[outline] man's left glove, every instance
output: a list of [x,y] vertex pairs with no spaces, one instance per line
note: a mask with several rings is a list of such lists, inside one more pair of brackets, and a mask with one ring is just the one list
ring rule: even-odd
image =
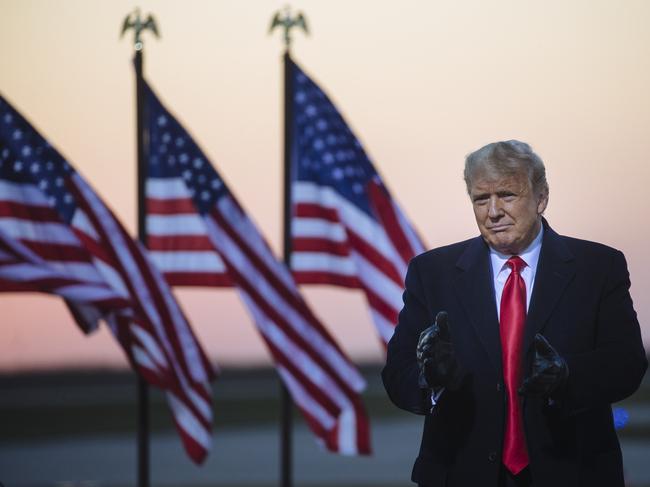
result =
[[444,310],[436,315],[435,323],[423,331],[420,335],[416,351],[416,357],[420,372],[418,381],[421,388],[434,390],[444,387],[454,390],[460,385],[461,380],[458,366],[450,336],[447,314]]
[[531,374],[524,380],[523,384],[518,391],[520,395],[535,395],[548,397],[562,387],[566,382],[569,372],[567,363],[549,343],[544,336],[538,333],[534,339],[534,346],[535,354]]

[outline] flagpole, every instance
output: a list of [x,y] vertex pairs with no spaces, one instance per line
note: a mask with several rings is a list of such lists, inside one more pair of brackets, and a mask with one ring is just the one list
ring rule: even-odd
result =
[[[283,258],[286,265],[290,270],[291,264],[291,253],[292,249],[291,240],[291,161],[292,135],[291,96],[292,91],[291,82],[291,69],[289,47],[288,43],[283,56],[284,78],[284,152],[283,217]],[[281,487],[292,487],[292,399],[286,386],[281,381]]]
[[[146,151],[144,141],[144,121],[143,104],[144,100],[143,85],[143,50],[141,45],[140,49],[136,49],[134,59],[136,82],[136,121],[137,161],[137,233],[138,239],[144,246],[146,238],[145,205]],[[149,431],[150,427],[149,412],[149,388],[147,382],[138,374],[138,406],[137,455],[138,461],[137,474],[139,487],[150,487],[150,464]]]
[[[134,12],[128,15],[123,22],[121,36],[130,29],[134,29],[134,46],[135,52],[134,59],[136,94],[136,136],[137,158],[137,236],[140,243],[146,245],[146,203],[145,186],[148,156],[145,141],[145,132],[143,60],[143,43],[141,39],[141,33],[145,30],[151,30],[158,38],[158,31],[155,21],[150,14],[144,22],[140,15],[140,10],[136,8]],[[137,398],[138,402],[137,425],[137,487],[150,487],[150,424],[149,387],[146,381],[138,374],[137,383]]]
[[[286,7],[283,11],[276,12],[272,18],[269,33],[273,32],[277,26],[284,29],[284,39],[285,50],[283,56],[284,94],[284,111],[283,115],[284,129],[284,145],[283,196],[283,260],[288,269],[291,269],[291,255],[292,251],[291,238],[291,218],[292,214],[291,197],[291,175],[293,122],[292,115],[292,79],[290,49],[291,43],[291,29],[295,27],[301,28],[308,34],[308,29],[304,15],[300,12],[293,16],[290,7]],[[292,471],[293,467],[292,444],[292,412],[293,402],[287,388],[281,381],[280,385],[281,409],[281,425],[280,448],[281,453],[280,466],[280,487],[292,487],[293,483]]]

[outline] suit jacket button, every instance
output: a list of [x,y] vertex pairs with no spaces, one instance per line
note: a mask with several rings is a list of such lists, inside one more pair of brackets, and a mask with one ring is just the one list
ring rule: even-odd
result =
[[496,388],[497,392],[501,392],[503,388],[502,384],[501,383],[497,383]]
[[491,462],[495,462],[497,458],[497,453],[493,451],[491,452],[490,452],[488,456],[488,460]]

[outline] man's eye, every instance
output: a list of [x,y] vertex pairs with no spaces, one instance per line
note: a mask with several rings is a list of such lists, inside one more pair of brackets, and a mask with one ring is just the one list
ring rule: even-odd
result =
[[478,206],[481,206],[486,204],[488,200],[487,198],[475,198],[474,200],[474,204]]

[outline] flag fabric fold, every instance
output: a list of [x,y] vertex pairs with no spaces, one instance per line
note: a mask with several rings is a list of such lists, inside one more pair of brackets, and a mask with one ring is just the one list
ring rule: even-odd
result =
[[344,454],[366,454],[370,452],[369,425],[360,394],[365,385],[362,376],[306,304],[286,266],[278,261],[256,227],[246,214],[215,169],[186,131],[161,103],[150,87],[146,86],[145,121],[148,131],[149,170],[146,185],[147,209],[147,244],[157,264],[172,285],[213,286],[233,285],[237,288],[272,356],[280,376],[313,433],[328,450]]
[[390,340],[402,305],[401,297],[406,268],[410,259],[424,250],[424,245],[383,182],[358,140],[334,105],[320,87],[313,81],[292,60],[287,60],[290,64],[290,83],[291,87],[290,114],[292,125],[291,169],[292,179],[292,247],[291,268],[298,284],[327,284],[360,289],[365,293],[376,328],[384,344]]
[[133,368],[150,383],[164,390],[178,431],[189,456],[198,464],[203,461],[211,447],[212,403],[210,382],[216,374],[164,279],[150,260],[143,246],[132,239],[113,214],[81,176],[4,98],[0,97],[0,291],[36,291],[50,293],[64,298],[75,319],[86,332],[95,328],[99,319],[104,319],[126,354]]

